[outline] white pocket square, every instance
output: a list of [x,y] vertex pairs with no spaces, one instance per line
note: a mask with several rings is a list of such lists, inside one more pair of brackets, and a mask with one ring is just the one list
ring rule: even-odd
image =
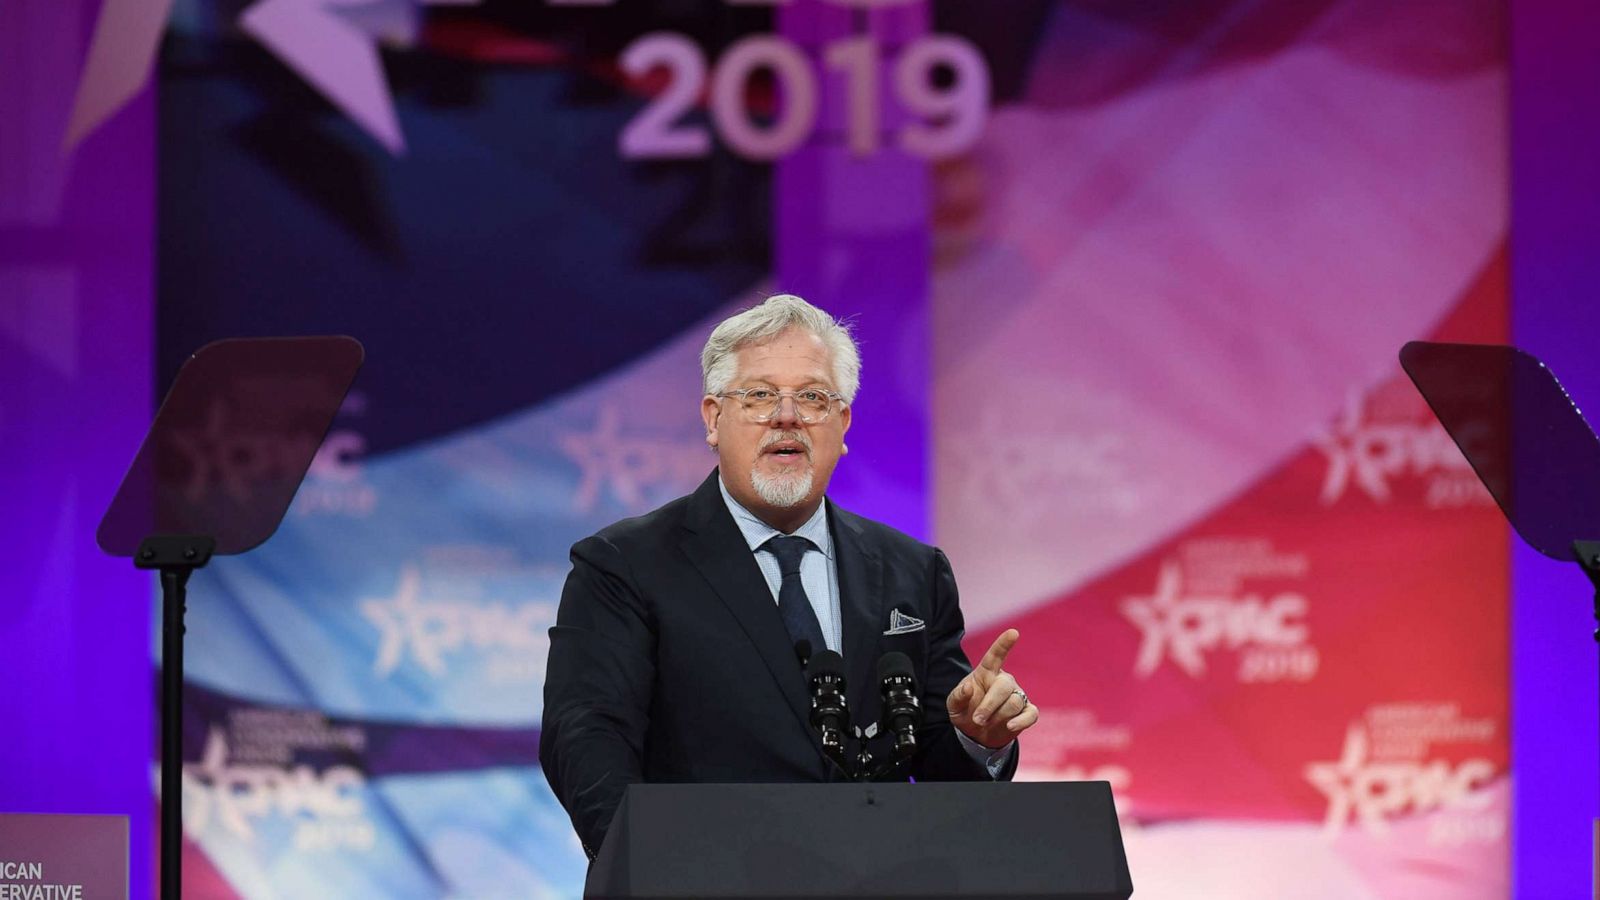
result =
[[888,636],[910,633],[925,629],[925,622],[920,619],[907,615],[897,609],[892,611],[889,623],[889,628],[882,634]]

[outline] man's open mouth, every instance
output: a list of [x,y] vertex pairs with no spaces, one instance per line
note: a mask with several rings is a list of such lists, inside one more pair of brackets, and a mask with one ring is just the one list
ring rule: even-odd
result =
[[768,447],[764,452],[783,457],[790,457],[804,455],[808,452],[804,446],[794,442],[778,442]]

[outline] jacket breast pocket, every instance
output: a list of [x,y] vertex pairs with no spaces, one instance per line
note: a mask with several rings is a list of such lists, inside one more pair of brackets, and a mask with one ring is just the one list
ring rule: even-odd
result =
[[898,652],[903,653],[910,658],[920,681],[925,673],[928,651],[927,629],[922,619],[911,608],[897,607],[891,613],[887,628],[880,638],[880,653]]

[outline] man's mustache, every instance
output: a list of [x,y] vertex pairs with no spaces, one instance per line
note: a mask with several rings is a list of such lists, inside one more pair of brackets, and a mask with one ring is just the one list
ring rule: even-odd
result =
[[773,432],[764,437],[758,448],[758,452],[765,452],[767,448],[777,443],[788,441],[792,441],[803,446],[808,457],[812,450],[812,442],[805,433],[796,431],[786,431],[782,432]]

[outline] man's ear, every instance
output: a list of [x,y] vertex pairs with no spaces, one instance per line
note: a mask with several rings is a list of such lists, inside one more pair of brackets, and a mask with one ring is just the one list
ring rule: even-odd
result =
[[702,417],[706,430],[706,444],[715,450],[718,444],[718,423],[721,406],[719,399],[707,394],[702,400]]

